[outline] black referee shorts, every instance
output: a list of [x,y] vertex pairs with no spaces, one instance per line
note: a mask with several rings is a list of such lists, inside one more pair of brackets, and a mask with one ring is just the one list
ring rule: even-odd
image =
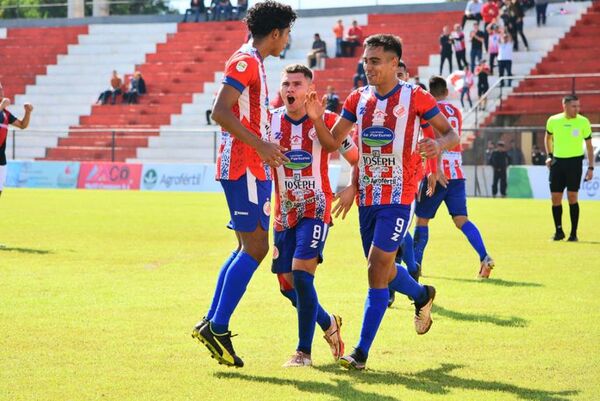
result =
[[6,153],[5,154],[6,148],[6,139],[0,146],[0,166],[2,166],[7,164]]
[[579,157],[567,158],[554,158],[551,165],[549,177],[550,189],[551,192],[563,192],[565,188],[569,191],[576,192],[580,189],[580,185],[582,176],[582,166],[583,156],[577,156]]

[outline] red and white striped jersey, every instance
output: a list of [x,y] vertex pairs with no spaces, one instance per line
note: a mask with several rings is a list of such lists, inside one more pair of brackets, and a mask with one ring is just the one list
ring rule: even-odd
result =
[[440,113],[435,100],[429,93],[414,85],[399,81],[395,88],[385,96],[381,96],[375,92],[375,87],[368,86],[355,90],[346,99],[342,113],[342,117],[357,124],[359,153],[358,200],[359,206],[383,205],[395,204],[410,205],[416,195],[419,170],[415,154],[420,131],[421,119],[428,120]]
[[[249,43],[244,45],[230,57],[226,64],[223,84],[230,85],[241,93],[237,103],[232,108],[233,113],[239,118],[243,125],[258,137],[264,139],[268,138],[270,113],[268,109],[269,105],[265,70],[262,58],[258,51]],[[250,146],[242,142],[226,131],[222,130],[216,169],[216,180],[237,180],[248,171],[260,180],[271,179],[271,170],[269,166],[264,164],[255,150]]]
[[[448,180],[453,179],[464,179],[464,175],[462,169],[462,152],[461,143],[450,150],[442,152],[442,168],[445,176]],[[439,109],[446,117],[451,126],[460,138],[462,131],[462,115],[459,109],[450,103],[441,100],[438,104]]]
[[[285,112],[285,106],[273,111],[271,122],[271,142],[279,144],[288,150],[284,153],[291,161],[274,169],[275,187],[275,204],[274,227],[277,232],[294,227],[303,218],[312,218],[322,220],[329,225],[331,221],[331,206],[333,195],[328,176],[328,170],[329,152],[325,151],[320,144],[312,122],[307,115],[297,121],[292,120]],[[331,129],[335,123],[338,116],[334,113],[326,111],[323,117],[327,127]]]

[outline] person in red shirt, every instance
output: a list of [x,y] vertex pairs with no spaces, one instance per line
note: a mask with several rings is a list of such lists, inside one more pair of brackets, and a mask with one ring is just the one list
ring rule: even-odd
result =
[[485,30],[487,30],[487,26],[495,22],[499,16],[500,11],[496,1],[486,0],[482,6],[482,10],[481,12]]
[[[419,168],[414,164],[416,151],[428,158],[437,157],[442,150],[449,149],[458,144],[458,136],[438,108],[434,98],[418,86],[397,80],[398,63],[402,56],[402,43],[397,36],[385,34],[369,36],[364,43],[363,59],[369,85],[353,91],[345,101],[341,117],[331,131],[335,137],[348,135],[356,123],[359,152],[358,168],[353,170],[352,183],[337,195],[338,202],[332,212],[336,216],[345,216],[356,197],[359,207],[360,230],[364,254],[367,259],[369,288],[366,301],[360,340],[353,352],[341,358],[340,363],[344,368],[361,370],[365,368],[368,354],[388,305],[390,288],[409,296],[415,301],[415,312],[414,323],[417,334],[426,334],[432,325],[431,312],[435,291],[434,287],[421,285],[410,276],[407,270],[394,264],[397,251],[409,226],[411,215],[411,205],[415,198]],[[437,139],[426,138],[419,140],[421,119],[428,121],[441,135]]]
[[354,57],[355,49],[362,44],[363,37],[363,33],[356,20],[352,21],[352,27],[349,29],[345,38],[341,43],[342,47],[342,57]]
[[8,133],[8,129],[10,125],[21,129],[25,129],[28,127],[33,106],[29,103],[24,103],[24,109],[25,113],[23,119],[21,120],[12,115],[7,109],[11,104],[10,99],[4,97],[4,91],[2,86],[0,83],[0,196],[1,196],[7,173],[6,144]]
[[274,1],[259,2],[249,10],[245,21],[252,35],[252,41],[245,44],[230,57],[225,66],[225,75],[212,112],[212,117],[222,128],[221,138],[216,169],[216,179],[222,184],[230,212],[231,219],[229,225],[235,232],[238,242],[238,247],[221,267],[211,305],[206,315],[193,329],[192,336],[205,345],[217,361],[228,366],[242,367],[244,363],[235,353],[228,328],[230,319],[255,271],[268,252],[268,237],[271,188],[271,167],[277,167],[289,161],[280,145],[269,142],[269,119],[267,82],[263,59],[269,56],[277,57],[286,45],[291,27],[296,18],[296,14],[291,7]]

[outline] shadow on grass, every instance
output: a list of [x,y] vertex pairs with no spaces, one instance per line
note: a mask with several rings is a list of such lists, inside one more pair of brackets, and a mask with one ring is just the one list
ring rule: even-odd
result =
[[453,320],[483,323],[488,323],[504,327],[526,327],[529,322],[525,319],[513,316],[511,317],[497,317],[489,315],[458,312],[443,308],[442,306],[434,305],[432,309],[433,313]]
[[484,280],[459,278],[439,276],[432,275],[424,276],[424,277],[444,280],[451,281],[469,283],[477,283],[483,285],[491,285],[507,287],[544,287],[544,285],[539,283],[529,282],[510,281],[501,279],[492,278]]
[[[347,400],[366,401],[399,401],[399,399],[379,394],[375,392],[369,392],[355,389],[352,384],[357,381],[355,379],[364,373],[352,372],[346,372],[344,379],[332,378],[333,384],[326,382],[303,380],[295,380],[285,379],[278,377],[250,375],[234,372],[219,372],[214,375],[222,379],[235,379],[264,384],[293,387],[302,392],[318,395],[323,395],[343,401]],[[339,371],[340,368],[336,366],[331,366],[331,369],[335,369]],[[391,377],[388,384],[393,384]]]
[[28,254],[50,254],[54,252],[47,250],[29,248],[9,247],[1,245],[0,246],[0,251],[9,252],[16,252]]
[[[315,369],[340,376],[350,377],[353,382],[382,385],[401,385],[411,390],[443,395],[448,394],[453,390],[469,390],[507,393],[518,397],[523,400],[538,401],[570,401],[569,396],[577,395],[579,390],[552,391],[533,389],[493,380],[482,380],[465,378],[452,375],[452,371],[465,366],[455,364],[443,364],[437,369],[428,369],[412,374],[405,374],[400,372],[378,371],[369,370],[352,374],[335,366],[314,367]],[[362,400],[358,394],[350,399]],[[329,386],[325,382],[320,386]],[[340,399],[344,398],[338,395]]]
[[573,243],[581,244],[596,245],[600,245],[600,242],[598,241],[593,241],[579,240],[576,242]]

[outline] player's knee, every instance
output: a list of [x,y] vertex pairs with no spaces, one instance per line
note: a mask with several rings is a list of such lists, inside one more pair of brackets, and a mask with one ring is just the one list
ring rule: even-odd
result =
[[453,221],[457,229],[461,230],[463,226],[468,220],[469,219],[465,216],[455,216],[454,218],[453,216]]

